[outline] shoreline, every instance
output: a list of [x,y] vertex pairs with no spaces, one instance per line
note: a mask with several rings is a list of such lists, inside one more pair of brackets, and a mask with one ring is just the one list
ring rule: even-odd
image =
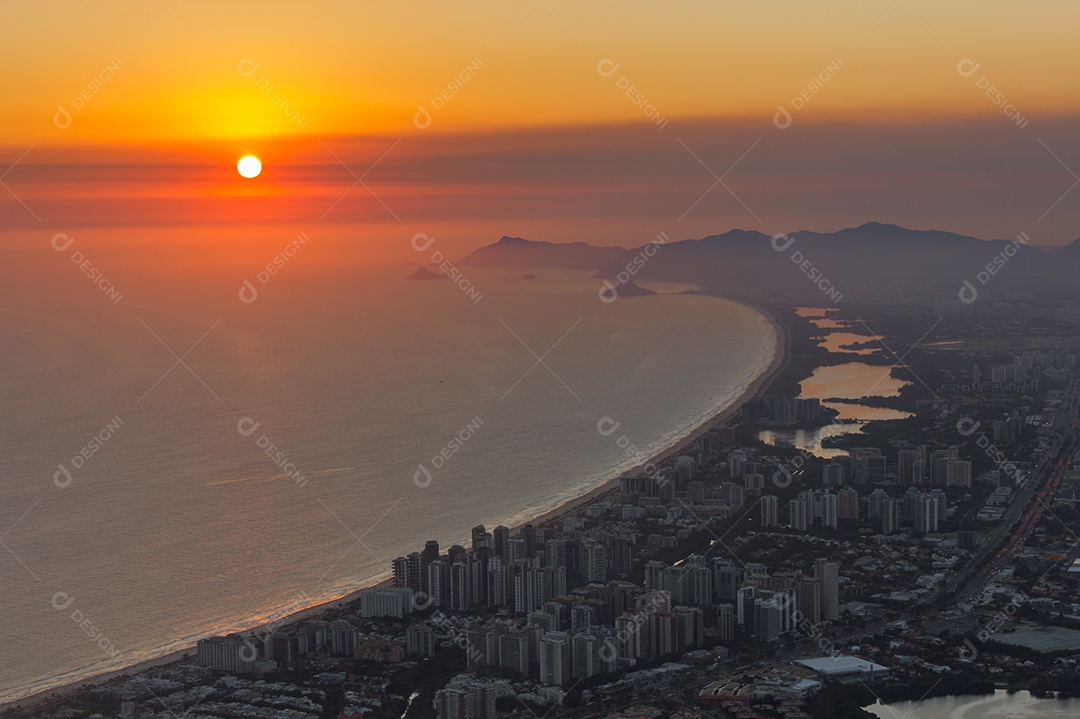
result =
[[[778,319],[773,312],[752,302],[716,295],[708,295],[752,309],[764,318],[774,331],[777,340],[772,359],[765,370],[747,384],[744,390],[729,404],[694,427],[686,434],[639,464],[625,470],[607,481],[552,508],[512,526],[514,530],[528,524],[544,525],[572,514],[594,501],[619,489],[622,478],[638,472],[648,464],[661,464],[680,454],[711,430],[730,421],[748,401],[763,393],[789,364],[791,349],[790,329]],[[23,697],[0,703],[0,710],[18,706],[22,710],[58,702],[87,688],[103,686],[118,680],[130,678],[148,670],[195,659],[196,645],[190,645],[153,658],[144,660],[67,684],[45,688]],[[346,594],[290,613],[278,619],[235,632],[240,635],[256,634],[268,626],[284,627],[357,601],[363,592],[390,583],[391,577],[378,578],[381,572]]]
[[540,525],[555,521],[618,489],[623,478],[638,472],[645,466],[651,464],[658,465],[682,453],[696,441],[714,428],[730,421],[746,403],[768,389],[772,382],[787,366],[790,360],[790,343],[789,329],[777,319],[774,313],[758,305],[741,300],[719,297],[725,300],[750,308],[766,318],[776,334],[776,346],[772,359],[766,369],[747,385],[743,392],[723,409],[700,423],[684,436],[648,458],[643,462],[624,471],[594,488],[511,528],[515,529],[529,523]]
[[[160,656],[139,661],[130,665],[103,672],[71,683],[45,688],[21,698],[0,702],[0,710],[19,706],[23,710],[57,701],[89,688],[102,686],[121,679],[130,678],[151,669],[169,665],[196,661],[197,644],[193,644],[168,652]],[[321,614],[358,600],[363,592],[390,583],[392,578],[384,577],[365,584],[341,596],[291,612],[277,619],[230,633],[243,636],[256,634],[270,626],[280,628]]]

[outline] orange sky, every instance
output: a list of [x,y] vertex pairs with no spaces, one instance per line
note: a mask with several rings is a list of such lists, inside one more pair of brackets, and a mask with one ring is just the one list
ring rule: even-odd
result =
[[[886,117],[993,113],[997,108],[955,66],[970,57],[1006,98],[1026,115],[1080,111],[1080,65],[1074,56],[1080,29],[1080,5],[1066,0],[1023,3],[1001,1],[839,0],[828,2],[719,3],[714,0],[686,0],[676,3],[544,0],[484,0],[463,5],[442,2],[292,3],[270,1],[218,3],[196,0],[116,1],[104,4],[44,1],[5,4],[0,60],[3,64],[4,136],[8,142],[28,142],[44,136],[51,142],[151,142],[305,134],[402,133],[411,130],[417,106],[429,104],[471,63],[483,63],[433,117],[435,128],[458,128],[633,121],[643,113],[616,85],[623,76],[665,117],[768,116],[803,90],[833,59],[843,67],[806,105],[805,114],[824,117],[867,112]],[[112,76],[75,111],[70,128],[59,133],[50,121],[59,104],[68,106],[101,73]],[[295,110],[291,119],[259,86],[265,78]],[[602,78],[595,67],[606,58],[622,65],[614,77]],[[244,59],[259,65],[247,78],[236,69]]]
[[[875,219],[1001,238],[1026,230],[1038,244],[1057,244],[1080,236],[1078,199],[1067,194],[1080,158],[1071,154],[1080,111],[1079,4],[1072,2],[882,0],[782,1],[768,3],[484,0],[465,5],[441,2],[292,3],[165,0],[96,4],[45,1],[7,4],[1,12],[0,141],[0,227],[289,223],[381,226],[447,232],[463,251],[506,234],[640,245],[653,230],[694,237],[739,226],[769,232],[806,228],[826,230]],[[248,185],[235,176],[235,158],[250,151],[263,157],[266,173]],[[718,175],[728,184],[705,193]]]

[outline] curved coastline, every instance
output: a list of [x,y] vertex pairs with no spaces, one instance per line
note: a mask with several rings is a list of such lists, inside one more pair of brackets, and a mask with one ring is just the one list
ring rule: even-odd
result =
[[[790,346],[789,329],[768,309],[742,299],[707,295],[748,308],[758,313],[773,328],[774,344],[772,357],[765,369],[749,380],[736,396],[702,421],[693,422],[645,461],[628,468],[616,468],[615,473],[594,486],[547,509],[518,520],[518,516],[535,510],[527,510],[506,521],[514,529],[528,523],[545,524],[571,514],[599,498],[618,490],[622,478],[638,472],[646,465],[662,463],[682,453],[707,432],[730,421],[747,401],[765,391],[790,360]],[[113,681],[134,676],[150,669],[192,659],[195,649],[194,644],[188,643],[178,649],[163,649],[160,655],[132,660],[131,664],[65,681],[63,675],[44,678],[35,684],[10,690],[16,696],[0,701],[0,709],[20,705],[23,709],[48,705],[87,688],[105,685]],[[287,615],[264,622],[223,631],[242,634],[255,632],[271,624],[281,627],[319,615],[323,612],[357,600],[362,592],[390,581],[389,570],[364,578],[357,587],[339,596],[316,603]],[[85,667],[66,673],[73,674],[90,669]]]
[[686,432],[668,442],[667,446],[644,461],[629,468],[618,471],[616,475],[594,487],[549,509],[527,520],[513,524],[514,529],[526,523],[541,524],[556,520],[577,510],[603,496],[618,489],[622,478],[636,473],[649,464],[659,464],[685,452],[695,442],[713,428],[729,422],[741,409],[744,404],[767,389],[773,380],[786,366],[790,358],[789,330],[768,310],[745,301],[726,298],[720,298],[754,310],[764,317],[774,331],[775,343],[772,359],[764,370],[746,384],[742,392],[716,412],[704,420],[690,426]]

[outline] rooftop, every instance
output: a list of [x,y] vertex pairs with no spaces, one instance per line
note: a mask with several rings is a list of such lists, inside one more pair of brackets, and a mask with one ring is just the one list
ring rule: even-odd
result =
[[993,635],[993,640],[1004,644],[1028,648],[1044,653],[1050,653],[1080,649],[1080,631],[1065,628],[1043,626],[1030,629],[1020,630],[1013,633]]
[[888,671],[887,667],[875,663],[855,656],[847,655],[839,655],[834,657],[827,656],[813,659],[798,660],[797,663],[825,676],[839,676],[858,673],[869,673],[874,674]]

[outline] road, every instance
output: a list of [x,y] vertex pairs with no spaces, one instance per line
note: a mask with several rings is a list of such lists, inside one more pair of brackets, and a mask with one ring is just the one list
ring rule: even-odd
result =
[[1065,418],[1060,427],[1061,435],[1028,484],[1010,506],[998,529],[986,538],[962,571],[948,581],[935,599],[943,593],[953,593],[952,603],[961,604],[979,595],[996,575],[1006,567],[1013,553],[1024,546],[1039,523],[1072,466],[1073,458],[1080,446],[1080,404],[1077,400],[1076,381],[1074,379],[1065,395],[1065,402],[1058,415]]
[[[1065,394],[1064,404],[1057,416],[1066,418],[1060,424],[1061,435],[1024,488],[1019,491],[995,531],[986,536],[965,566],[933,594],[919,601],[903,612],[862,628],[827,637],[832,647],[841,647],[852,641],[881,631],[894,621],[916,618],[925,614],[927,607],[948,596],[952,608],[980,595],[995,575],[1007,566],[1013,553],[1023,547],[1041,520],[1044,512],[1050,505],[1063,479],[1071,469],[1074,456],[1080,449],[1080,395],[1074,378]],[[805,656],[810,653],[823,654],[818,642],[820,635],[810,637],[781,653],[779,658],[785,661]]]

